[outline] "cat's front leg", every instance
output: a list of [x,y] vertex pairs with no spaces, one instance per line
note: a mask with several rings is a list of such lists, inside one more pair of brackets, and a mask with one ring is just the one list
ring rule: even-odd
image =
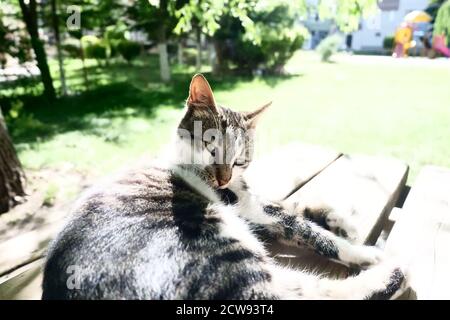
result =
[[272,280],[276,290],[280,291],[280,296],[284,299],[296,299],[300,298],[307,299],[374,299],[379,300],[394,299],[400,296],[408,288],[407,274],[404,269],[398,264],[391,262],[385,262],[364,271],[357,275],[349,277],[345,279],[332,279],[319,277],[316,275],[303,272],[278,266],[273,266],[272,271]]
[[232,186],[232,190],[237,196],[236,204],[238,208],[239,215],[248,221],[253,227],[254,231],[266,240],[270,238],[288,245],[306,247],[310,248],[319,254],[347,265],[357,265],[363,267],[370,265],[379,263],[383,257],[382,251],[374,247],[353,244],[312,222],[297,215],[292,214],[280,205],[263,201],[258,197],[250,193],[245,186],[244,181],[237,181]]
[[353,243],[355,243],[361,238],[356,225],[351,218],[351,215],[346,213],[344,214],[342,209],[333,208],[322,203],[309,205],[302,205],[296,202],[283,202],[282,205],[288,212],[292,212],[305,218],[332,232],[338,236],[344,238]]
[[264,213],[274,218],[273,224],[266,226],[272,233],[277,240],[284,244],[296,246],[305,246],[310,248],[320,254],[348,265],[356,265],[364,267],[379,263],[383,258],[383,252],[375,247],[353,244],[348,241],[337,236],[331,232],[306,219],[288,213],[280,206],[271,204],[263,206]]

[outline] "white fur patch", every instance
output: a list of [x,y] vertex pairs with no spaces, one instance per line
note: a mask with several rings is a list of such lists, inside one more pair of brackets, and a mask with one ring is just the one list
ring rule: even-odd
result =
[[223,221],[220,232],[221,236],[228,238],[232,238],[238,240],[240,244],[247,248],[251,251],[262,255],[266,255],[266,252],[261,242],[254,236],[246,222],[238,216],[237,212],[235,207],[228,205],[218,204],[214,204],[209,207],[219,213],[220,217]]
[[237,205],[239,211],[239,215],[244,218],[256,224],[269,225],[275,224],[277,222],[276,218],[264,213],[263,211],[263,207],[260,203],[255,196],[249,195],[250,196],[241,198]]

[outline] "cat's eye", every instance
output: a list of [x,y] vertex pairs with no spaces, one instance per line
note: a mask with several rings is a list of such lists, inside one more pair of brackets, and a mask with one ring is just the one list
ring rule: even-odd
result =
[[216,154],[216,149],[213,144],[209,143],[210,142],[202,141],[204,142],[204,146],[210,153],[214,158]]
[[236,161],[233,165],[233,166],[240,167],[245,167],[246,165],[245,161]]

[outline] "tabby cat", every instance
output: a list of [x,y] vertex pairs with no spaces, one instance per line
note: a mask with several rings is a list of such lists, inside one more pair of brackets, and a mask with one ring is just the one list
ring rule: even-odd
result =
[[[327,230],[331,227],[345,228],[349,224],[335,218],[332,211],[314,223],[314,215],[308,214],[307,218],[294,209],[289,210],[278,204],[265,201],[252,194],[242,175],[252,160],[253,133],[257,120],[268,105],[253,112],[236,112],[216,104],[212,91],[206,79],[198,74],[192,78],[184,116],[179,125],[174,148],[177,152],[170,164],[149,166],[127,173],[114,181],[89,190],[76,204],[70,220],[50,246],[44,271],[42,299],[347,299],[392,298],[402,291],[407,280],[401,267],[383,257],[377,248],[357,245]],[[270,240],[294,246],[305,246],[328,258],[348,264],[370,267],[357,275],[343,280],[330,279],[279,265],[267,252],[263,243]]]

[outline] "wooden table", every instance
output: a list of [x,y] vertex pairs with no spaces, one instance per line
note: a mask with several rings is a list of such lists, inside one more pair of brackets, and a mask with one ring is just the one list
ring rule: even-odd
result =
[[[297,143],[280,149],[275,153],[255,161],[246,173],[249,184],[255,191],[269,199],[284,202],[288,205],[293,202],[310,207],[325,205],[349,214],[358,227],[359,233],[358,242],[385,248],[388,255],[400,256],[410,263],[412,289],[401,298],[408,299],[450,298],[447,288],[450,284],[450,276],[448,272],[450,261],[450,250],[446,249],[450,242],[450,170],[436,167],[425,167],[406,198],[409,189],[406,185],[408,166],[400,160],[360,155],[344,155],[333,150]],[[33,230],[0,245],[0,299],[40,299],[40,284],[42,277],[41,269],[46,246],[60,226],[61,222],[56,222],[37,230]],[[330,277],[346,277],[352,272],[345,267],[329,261],[307,250],[271,244],[268,249],[278,261],[318,272]]]

